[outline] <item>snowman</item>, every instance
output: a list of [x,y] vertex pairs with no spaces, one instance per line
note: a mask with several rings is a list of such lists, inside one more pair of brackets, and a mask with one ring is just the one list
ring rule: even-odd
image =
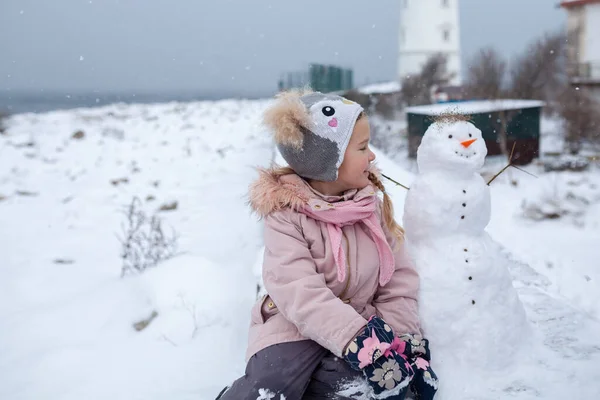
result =
[[527,352],[528,341],[531,335],[524,309],[512,284],[512,280],[498,246],[485,231],[490,219],[490,194],[487,184],[478,172],[483,166],[487,150],[480,130],[462,116],[446,114],[438,117],[425,133],[417,153],[418,173],[408,192],[405,204],[403,223],[406,231],[406,246],[421,277],[420,312],[424,335],[430,340],[432,355],[432,367],[440,378],[440,387],[436,399],[464,399],[470,385],[476,384],[477,374],[487,377],[496,373],[503,374]]

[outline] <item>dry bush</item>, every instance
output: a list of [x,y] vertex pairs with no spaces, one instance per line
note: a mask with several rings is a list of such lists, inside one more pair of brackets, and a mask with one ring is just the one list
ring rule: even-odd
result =
[[372,104],[372,100],[368,94],[362,93],[355,89],[351,89],[342,95],[347,99],[355,102],[362,106],[366,110],[370,110]]
[[492,48],[484,48],[470,62],[465,85],[470,96],[482,99],[499,99],[503,98],[522,99],[533,99],[551,101],[560,93],[567,84],[566,64],[567,36],[561,33],[546,34],[532,43],[521,55],[514,60],[507,75],[507,63],[499,53]]
[[410,106],[428,104],[431,102],[431,95],[432,87],[445,84],[454,77],[448,73],[446,68],[447,60],[443,54],[438,54],[429,58],[423,66],[420,73],[416,75],[407,77],[402,80],[402,99],[405,104]]
[[498,52],[492,48],[484,48],[475,55],[469,65],[465,84],[467,95],[472,98],[481,99],[498,99],[503,97],[507,66],[506,62]]
[[373,100],[374,104],[373,104],[372,108],[374,112],[384,117],[384,118],[392,120],[397,118],[397,114],[401,107],[401,97],[400,93],[391,93],[387,94],[382,94],[372,95]]
[[564,136],[567,149],[571,154],[578,154],[585,142],[595,145],[600,144],[600,104],[591,97],[585,90],[574,87],[567,87],[559,98],[558,112],[564,121]]
[[545,186],[539,194],[532,198],[524,199],[521,205],[523,217],[537,221],[570,217],[575,224],[582,225],[585,223],[585,216],[589,208],[600,201],[600,189],[595,181],[584,175],[577,179],[570,178],[565,182],[563,181],[559,182],[555,181],[552,185]]
[[124,213],[126,217],[126,223],[122,225],[122,237],[119,238],[122,246],[121,257],[123,261],[122,268],[122,276],[143,272],[148,268],[154,267],[161,262],[171,258],[176,255],[178,236],[174,231],[171,235],[166,235],[163,230],[161,219],[155,215],[148,217],[142,208],[141,201],[135,197]]
[[566,66],[567,36],[562,32],[544,35],[531,44],[521,56],[516,59],[511,68],[507,97],[519,99],[532,99],[550,101],[558,94],[567,83]]

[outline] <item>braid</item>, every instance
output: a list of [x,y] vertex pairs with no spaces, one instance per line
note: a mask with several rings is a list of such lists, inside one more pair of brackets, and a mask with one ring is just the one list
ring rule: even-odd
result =
[[383,184],[376,174],[369,172],[369,179],[383,194],[383,204],[382,217],[389,231],[396,236],[399,241],[402,241],[404,237],[404,231],[400,225],[395,221],[394,216],[394,211],[393,204],[390,197],[387,193]]

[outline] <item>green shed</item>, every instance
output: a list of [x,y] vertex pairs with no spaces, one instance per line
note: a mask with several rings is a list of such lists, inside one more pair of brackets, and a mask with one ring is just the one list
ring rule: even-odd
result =
[[441,114],[449,112],[455,114],[469,115],[473,123],[481,130],[488,149],[488,155],[495,155],[502,154],[498,136],[502,126],[506,125],[508,153],[516,142],[513,160],[515,164],[528,164],[539,155],[540,127],[541,110],[545,103],[540,101],[532,100],[490,100],[488,101],[470,101],[410,107],[406,108],[408,126],[409,150],[409,157],[416,157],[417,149],[425,132],[433,122],[434,118]]

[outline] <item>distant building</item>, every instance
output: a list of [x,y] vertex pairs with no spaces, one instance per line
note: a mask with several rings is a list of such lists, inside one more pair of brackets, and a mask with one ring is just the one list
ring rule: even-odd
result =
[[580,87],[589,89],[593,96],[600,100],[600,0],[578,0],[574,1],[562,1],[561,6],[568,12],[568,19],[567,23],[569,38],[568,56],[569,60],[569,73],[572,84]]
[[461,82],[460,27],[459,22],[459,0],[400,0],[401,10],[399,40],[398,71],[399,79],[403,80],[407,76],[419,73],[425,61],[435,54],[444,54],[447,58],[447,70],[454,76],[449,83],[458,86]]
[[315,64],[310,64],[307,71],[287,72],[279,81],[278,85],[280,91],[295,88],[300,88],[306,86],[310,86],[313,90],[326,93],[329,92],[335,92],[349,90],[354,87],[353,78],[353,70],[333,65]]

